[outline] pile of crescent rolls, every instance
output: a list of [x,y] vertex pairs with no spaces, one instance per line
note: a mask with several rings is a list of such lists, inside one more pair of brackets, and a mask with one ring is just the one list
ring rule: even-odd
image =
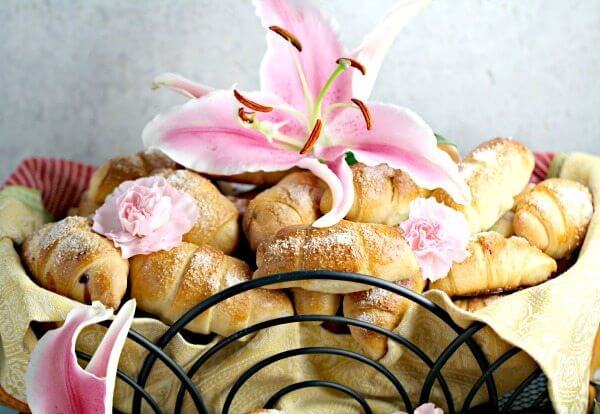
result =
[[[431,288],[443,291],[460,307],[472,313],[516,290],[542,283],[557,274],[557,266],[573,260],[584,238],[593,210],[590,190],[576,182],[554,177],[535,185],[529,184],[535,161],[530,150],[513,139],[499,138],[483,143],[460,161],[455,150],[451,153],[472,193],[472,203],[459,206],[443,189],[428,190],[418,187],[405,172],[382,165],[372,167],[361,164],[351,165],[356,195],[351,209],[343,221],[329,228],[314,228],[310,224],[332,208],[332,194],[322,182],[308,171],[295,170],[284,173],[250,173],[229,177],[229,181],[254,185],[250,192],[224,195],[222,190],[243,187],[221,182],[228,177],[207,177],[182,168],[159,152],[147,152],[111,159],[94,173],[88,189],[71,217],[43,226],[23,243],[22,256],[31,276],[40,286],[87,304],[96,299],[116,309],[127,295],[136,299],[139,308],[171,324],[201,301],[237,283],[284,272],[321,269],[354,272],[381,278],[419,293]],[[277,284],[239,294],[202,313],[185,328],[194,333],[228,335],[258,322],[293,314],[340,314],[393,330],[401,321],[411,301],[386,290],[349,282],[330,280],[305,280]],[[182,244],[170,250],[124,259],[112,242],[92,231],[90,216],[121,182],[161,174],[172,186],[193,196],[201,211],[195,225],[183,238]],[[463,263],[454,263],[446,277],[428,284],[422,276],[417,260],[397,224],[407,219],[411,201],[421,197],[432,197],[464,215],[473,234],[468,246],[470,255]],[[385,336],[352,326],[350,332],[366,355],[378,360],[387,352]]]

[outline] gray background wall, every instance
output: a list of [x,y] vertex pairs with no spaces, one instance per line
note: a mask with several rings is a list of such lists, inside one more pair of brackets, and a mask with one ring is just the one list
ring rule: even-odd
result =
[[[244,90],[258,87],[257,69],[265,46],[262,31],[249,1],[233,0],[124,1],[120,0],[1,0],[0,11],[0,179],[4,179],[23,156],[36,155],[64,156],[98,164],[111,155],[131,152],[141,147],[140,130],[154,114],[184,99],[166,91],[152,92],[149,87],[154,75],[164,71],[175,71],[207,84],[226,88],[237,82]],[[391,50],[374,91],[374,99],[398,103],[415,109],[439,132],[458,142],[464,151],[492,136],[512,135],[536,149],[600,151],[600,0],[436,0],[406,27]],[[352,49],[394,1],[325,0],[317,2],[328,12],[336,15],[344,42]]]

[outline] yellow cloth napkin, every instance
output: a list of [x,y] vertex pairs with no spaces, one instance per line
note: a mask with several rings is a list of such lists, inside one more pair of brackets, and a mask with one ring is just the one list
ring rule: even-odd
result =
[[[537,362],[549,379],[550,396],[556,413],[581,414],[585,409],[592,344],[600,321],[600,214],[597,207],[600,201],[600,157],[573,153],[564,163],[559,176],[576,180],[588,186],[592,192],[596,209],[577,263],[561,276],[543,284],[514,293],[473,314],[460,310],[441,291],[429,291],[424,295],[446,310],[460,326],[466,327],[477,320],[490,325],[474,336],[491,362],[514,345],[524,350],[497,371],[495,377],[500,395],[513,388],[535,369]],[[71,300],[47,291],[34,284],[23,270],[9,234],[0,234],[0,334],[2,342],[0,385],[18,399],[25,400],[23,374],[35,339],[29,328],[30,321],[61,321],[74,304]],[[234,400],[231,412],[243,413],[262,406],[268,397],[286,384],[311,379],[327,379],[345,384],[365,395],[376,413],[389,413],[399,408],[399,398],[390,383],[381,375],[357,362],[339,357],[314,355],[290,358],[263,369],[243,386]],[[277,352],[305,346],[331,346],[360,352],[349,335],[336,335],[317,326],[294,324],[260,331],[248,342],[234,344],[214,356],[194,378],[208,406],[215,412],[219,411],[232,384],[251,365]],[[397,331],[422,349],[434,360],[455,336],[452,330],[425,309],[412,305]],[[354,401],[335,392],[319,388],[311,388],[289,394],[280,401],[279,407],[287,413],[360,413],[360,408]],[[390,342],[389,353],[380,361],[397,376],[406,388],[413,402],[417,401],[428,368],[403,347]],[[481,373],[468,349],[464,345],[449,361],[442,371],[453,395],[456,409],[460,410],[463,399]],[[157,361],[146,387],[167,412],[172,411],[179,384],[164,365]],[[192,345],[177,335],[165,351],[186,370],[210,345]],[[134,377],[137,373],[146,351],[128,340],[121,358],[120,369]],[[167,327],[155,319],[136,318],[132,328],[151,339],[157,339]],[[90,354],[100,341],[104,328],[96,326],[84,331],[78,339],[78,348]],[[114,407],[125,412],[130,411],[132,390],[118,380]],[[441,390],[435,385],[431,399],[444,407]],[[473,403],[485,402],[487,395],[484,385]],[[186,398],[183,412],[194,412],[190,400]]]

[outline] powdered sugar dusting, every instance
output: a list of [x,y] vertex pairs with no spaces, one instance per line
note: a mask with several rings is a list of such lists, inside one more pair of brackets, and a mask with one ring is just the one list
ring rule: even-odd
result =
[[89,227],[89,223],[87,219],[80,217],[74,216],[72,217],[68,217],[56,223],[50,224],[51,228],[48,232],[42,233],[39,243],[40,248],[45,249],[49,248],[58,240],[63,238],[74,229],[78,227]]
[[472,154],[472,158],[480,162],[487,164],[492,164],[498,162],[498,153],[491,148],[484,147],[474,151]]

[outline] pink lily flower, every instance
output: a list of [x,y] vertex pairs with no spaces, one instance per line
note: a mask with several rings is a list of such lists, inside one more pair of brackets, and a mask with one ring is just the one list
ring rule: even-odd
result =
[[367,36],[359,48],[347,55],[328,20],[306,1],[256,0],[255,4],[258,15],[267,31],[267,50],[260,68],[261,91],[248,93],[238,91],[212,90],[171,74],[160,77],[156,84],[171,87],[195,98],[158,116],[145,127],[142,136],[146,147],[159,149],[185,167],[204,173],[222,175],[259,171],[280,171],[298,167],[310,170],[330,187],[333,197],[333,209],[312,224],[318,228],[334,225],[348,213],[354,198],[352,175],[346,157],[352,155],[355,160],[371,166],[386,163],[393,168],[405,170],[418,185],[427,188],[443,188],[459,203],[470,202],[470,193],[455,164],[446,153],[438,149],[433,131],[417,114],[408,109],[388,104],[366,102],[385,54],[399,30],[428,1],[418,0],[406,1],[394,8],[374,31]]
[[130,300],[124,304],[112,323],[85,369],[79,366],[75,352],[75,344],[78,336],[83,328],[108,319],[113,315],[112,309],[107,309],[99,302],[95,302],[90,306],[77,306],[70,311],[63,326],[57,329],[47,332],[40,340],[32,353],[25,377],[27,401],[32,413],[112,413],[113,397],[118,361],[134,316],[135,308],[135,300]]

